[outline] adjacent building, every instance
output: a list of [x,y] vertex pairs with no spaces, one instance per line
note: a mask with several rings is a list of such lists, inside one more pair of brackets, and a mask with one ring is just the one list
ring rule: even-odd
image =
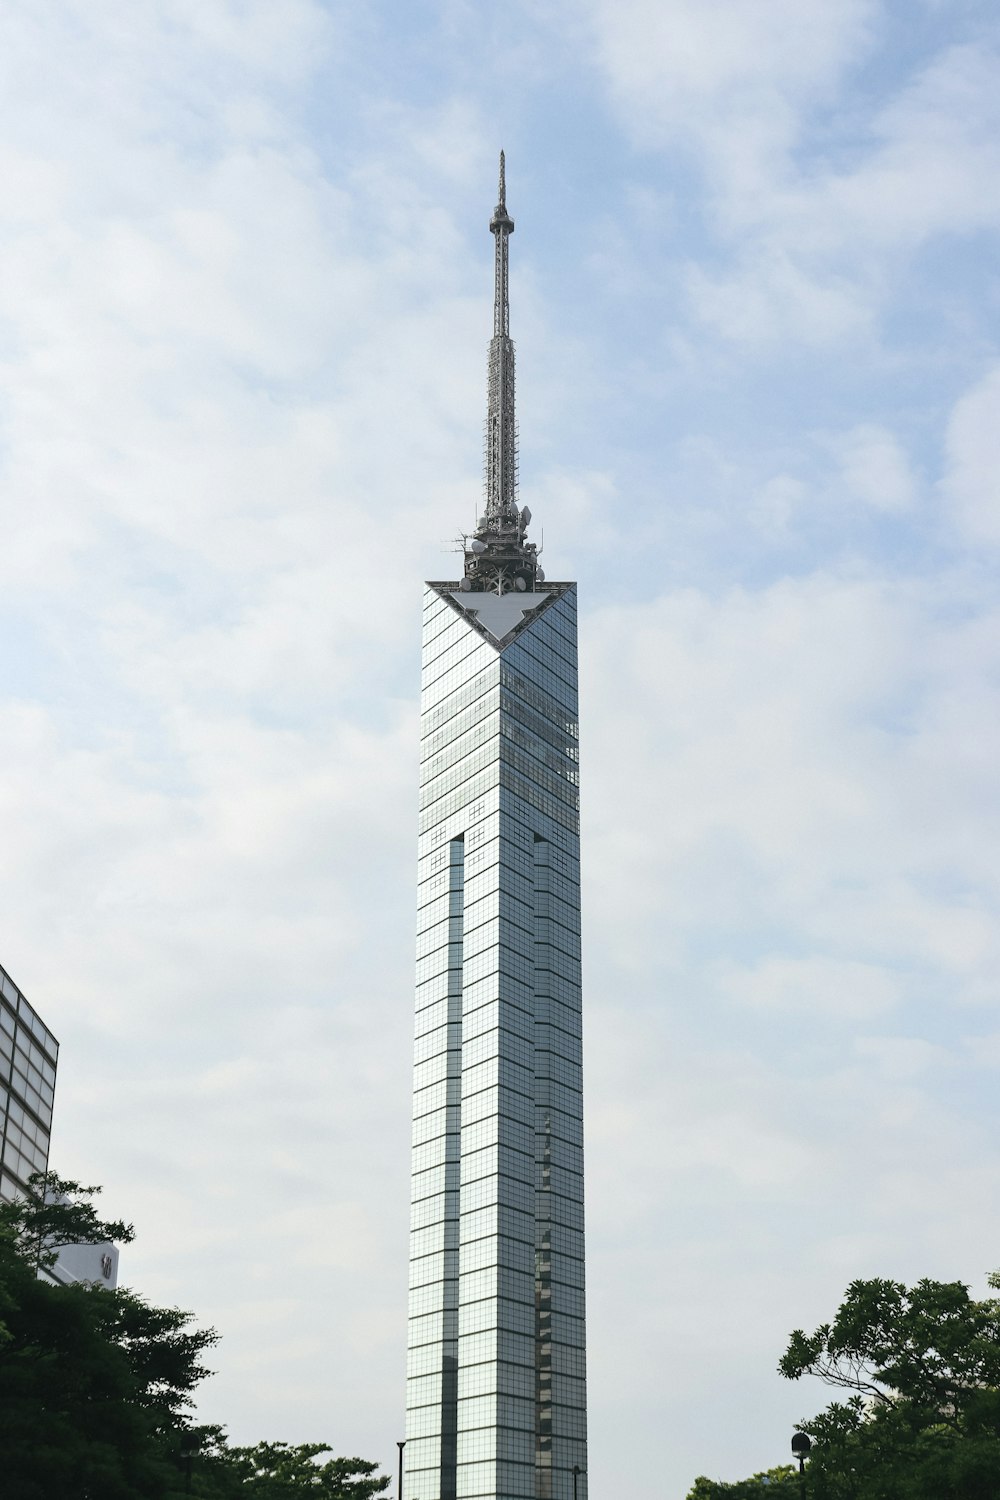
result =
[[[0,966],[0,1200],[11,1202],[25,1192],[31,1173],[47,1171],[59,1044],[5,970]],[[117,1280],[119,1250],[111,1243],[62,1246],[54,1265],[39,1273],[46,1279],[65,1284],[77,1281],[115,1287]]]
[[495,241],[494,331],[489,358],[485,503],[474,534],[465,540],[462,577],[425,586],[422,670],[417,980],[405,1500],[587,1500],[581,1036],[576,585],[545,580],[518,496],[513,344],[509,333],[508,242],[515,225],[506,208],[503,156],[498,201],[490,225]]
[[59,1044],[4,969],[0,966],[0,1138],[3,1142],[0,1157],[0,1198],[10,1201],[23,1191],[32,1172],[47,1170]]

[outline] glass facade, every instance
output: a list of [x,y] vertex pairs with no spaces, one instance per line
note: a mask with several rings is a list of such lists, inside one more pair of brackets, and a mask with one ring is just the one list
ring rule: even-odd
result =
[[47,1169],[58,1052],[58,1044],[6,972],[0,967],[0,1199],[11,1201],[21,1194],[31,1173]]
[[445,583],[427,585],[424,615],[415,1068],[405,1500],[572,1500],[575,1466],[578,1500],[587,1500],[583,1214],[576,590],[573,584],[551,584],[517,595],[476,594]]

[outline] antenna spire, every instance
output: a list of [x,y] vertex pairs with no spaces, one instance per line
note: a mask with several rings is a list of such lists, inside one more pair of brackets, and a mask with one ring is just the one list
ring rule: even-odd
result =
[[517,506],[518,474],[514,347],[509,331],[509,237],[515,227],[506,207],[505,157],[501,150],[499,164],[498,200],[489,225],[495,241],[494,326],[489,352],[488,405],[485,439],[485,512],[466,548],[466,568],[462,588],[502,593],[514,588],[531,591],[542,578],[535,545],[526,541],[525,532],[531,513]]

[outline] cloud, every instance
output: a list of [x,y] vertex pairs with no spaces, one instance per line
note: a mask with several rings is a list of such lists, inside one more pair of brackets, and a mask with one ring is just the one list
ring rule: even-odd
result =
[[874,424],[865,423],[849,431],[834,445],[839,452],[843,485],[847,497],[858,500],[876,510],[891,514],[907,511],[915,501],[916,485],[906,453],[892,433]]
[[991,370],[958,400],[951,415],[946,438],[946,469],[942,484],[944,498],[961,533],[971,545],[994,546],[1000,542],[1000,429],[997,418],[1000,410],[1000,366]]

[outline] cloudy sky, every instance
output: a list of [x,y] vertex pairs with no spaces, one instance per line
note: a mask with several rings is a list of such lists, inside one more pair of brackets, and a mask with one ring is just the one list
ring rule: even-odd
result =
[[64,1174],[105,1183],[105,1207],[137,1222],[122,1278],[154,1299],[192,1308],[224,1335],[200,1410],[239,1440],[320,1438],[391,1465],[402,1426],[416,781],[416,697],[421,579],[453,573],[452,538],[475,515],[480,486],[497,149],[507,149],[523,494],[544,533],[548,575],[581,580],[593,1494],[681,1499],[697,1473],[733,1478],[784,1458],[792,1425],[827,1399],[774,1373],[789,1330],[826,1319],[853,1276],[982,1278],[1000,1260],[998,731],[1000,491],[1000,22],[990,0],[324,0],[8,0],[0,12],[0,487],[3,509],[0,597],[0,958],[62,1041],[52,1163]]

